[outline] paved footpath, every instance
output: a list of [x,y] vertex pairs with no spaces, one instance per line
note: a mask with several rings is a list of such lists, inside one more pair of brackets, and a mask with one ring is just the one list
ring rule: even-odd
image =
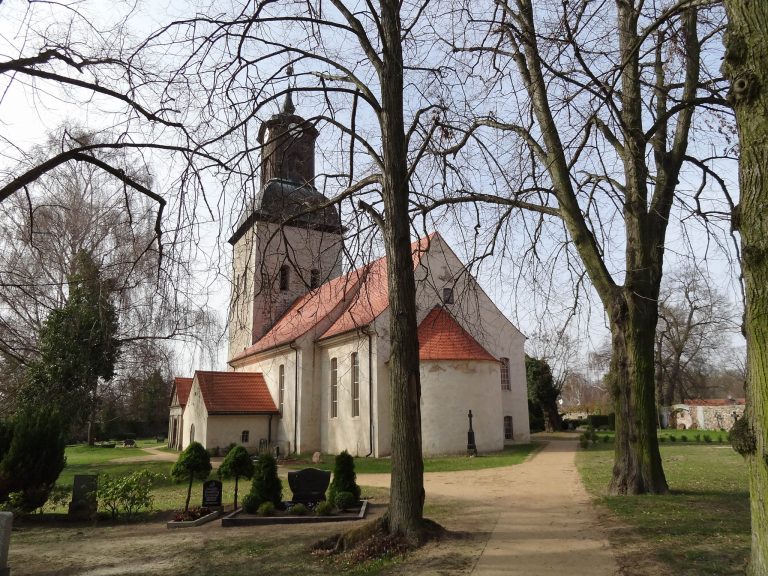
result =
[[[427,496],[440,496],[492,508],[500,512],[487,516],[489,525],[481,528],[492,533],[470,573],[474,576],[563,576],[614,576],[620,572],[608,542],[599,527],[596,514],[581,482],[575,464],[577,441],[573,439],[552,439],[546,447],[522,464],[510,467],[472,471],[425,474],[425,488]],[[388,486],[388,475],[361,475],[357,478],[360,484]]]

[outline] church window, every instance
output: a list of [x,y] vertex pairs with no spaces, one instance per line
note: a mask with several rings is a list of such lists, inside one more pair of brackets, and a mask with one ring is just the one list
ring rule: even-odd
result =
[[351,370],[352,380],[351,384],[352,402],[352,416],[356,417],[360,415],[359,371],[359,355],[356,353],[352,353],[351,358],[352,372]]
[[453,288],[449,287],[445,287],[444,289],[443,287],[443,303],[446,304],[453,304],[454,302]]
[[314,289],[320,286],[320,271],[317,269],[312,269],[310,275],[310,289]]
[[279,400],[278,404],[279,410],[281,417],[283,414],[284,405],[285,385],[285,367],[282,363],[279,367]]
[[195,427],[193,423],[190,428],[190,443],[194,442],[195,440]]
[[338,391],[337,368],[337,359],[332,357],[331,362],[330,385],[330,404],[331,406],[330,417],[335,419],[338,415]]
[[509,371],[509,358],[500,357],[501,365],[500,369],[501,387],[502,390],[511,390],[510,376]]
[[241,444],[245,444],[249,442],[249,430],[243,430],[241,434]]
[[289,288],[289,274],[290,270],[288,265],[282,265],[280,269],[279,284],[281,291],[287,291]]
[[513,431],[512,416],[504,416],[504,436],[505,440],[513,440]]

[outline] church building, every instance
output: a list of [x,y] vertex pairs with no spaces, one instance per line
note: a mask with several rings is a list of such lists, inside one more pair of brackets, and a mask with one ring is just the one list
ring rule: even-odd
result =
[[[263,155],[260,192],[228,242],[233,246],[233,290],[229,315],[229,372],[195,372],[191,378],[176,378],[170,406],[169,445],[180,450],[194,440],[213,450],[237,442],[252,451],[278,446],[281,453],[337,453],[345,449],[355,456],[385,456],[390,454],[391,438],[389,317],[386,258],[380,258],[346,274],[342,269],[345,230],[337,208],[314,187],[314,158],[317,130],[296,114],[289,95],[281,111],[262,124],[258,135]],[[468,413],[470,409],[478,452],[500,451],[506,444],[529,442],[529,433],[523,335],[496,307],[441,235],[435,232],[412,243],[416,290],[421,386],[422,443],[424,455],[463,453],[467,450]]]

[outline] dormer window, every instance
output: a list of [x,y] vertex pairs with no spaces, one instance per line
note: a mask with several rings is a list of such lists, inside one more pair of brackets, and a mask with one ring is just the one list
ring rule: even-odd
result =
[[288,265],[282,265],[280,269],[279,286],[281,291],[287,291],[289,288],[289,275],[290,271]]
[[444,304],[453,304],[454,302],[453,288],[449,287],[445,287],[444,289],[443,287],[443,295],[442,299]]
[[319,287],[320,283],[320,271],[317,269],[312,269],[310,275],[310,289],[314,289]]

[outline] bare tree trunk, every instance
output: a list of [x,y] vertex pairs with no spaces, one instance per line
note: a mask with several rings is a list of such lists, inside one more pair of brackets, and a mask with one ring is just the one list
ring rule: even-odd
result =
[[768,41],[768,2],[725,0],[729,20],[724,71],[732,83],[730,98],[736,112],[741,150],[739,177],[741,192],[740,217],[735,217],[734,225],[741,231],[742,261],[746,300],[744,327],[747,344],[747,416],[754,443],[754,452],[746,455],[750,485],[752,538],[750,559],[747,571],[748,576],[765,576],[768,572],[768,320],[768,209],[768,173],[765,168],[768,164]]
[[546,432],[556,432],[562,430],[562,420],[558,411],[556,400],[553,399],[542,407],[545,429]]
[[385,213],[384,235],[387,259],[391,339],[390,368],[392,419],[392,460],[391,493],[388,519],[390,532],[401,534],[413,542],[420,542],[424,533],[423,516],[424,495],[420,405],[420,385],[413,257],[411,247],[408,207],[409,189],[407,166],[407,152],[403,114],[403,65],[398,1],[381,0],[381,19],[383,56],[381,73],[382,107],[381,116],[383,159],[383,194]]
[[655,393],[652,385],[654,372],[654,342],[655,330],[654,303],[632,294],[627,294],[614,308],[611,315],[612,337],[612,357],[609,378],[616,416],[616,434],[613,475],[609,488],[611,494],[667,493],[668,488],[662,466],[656,433],[657,419]]

